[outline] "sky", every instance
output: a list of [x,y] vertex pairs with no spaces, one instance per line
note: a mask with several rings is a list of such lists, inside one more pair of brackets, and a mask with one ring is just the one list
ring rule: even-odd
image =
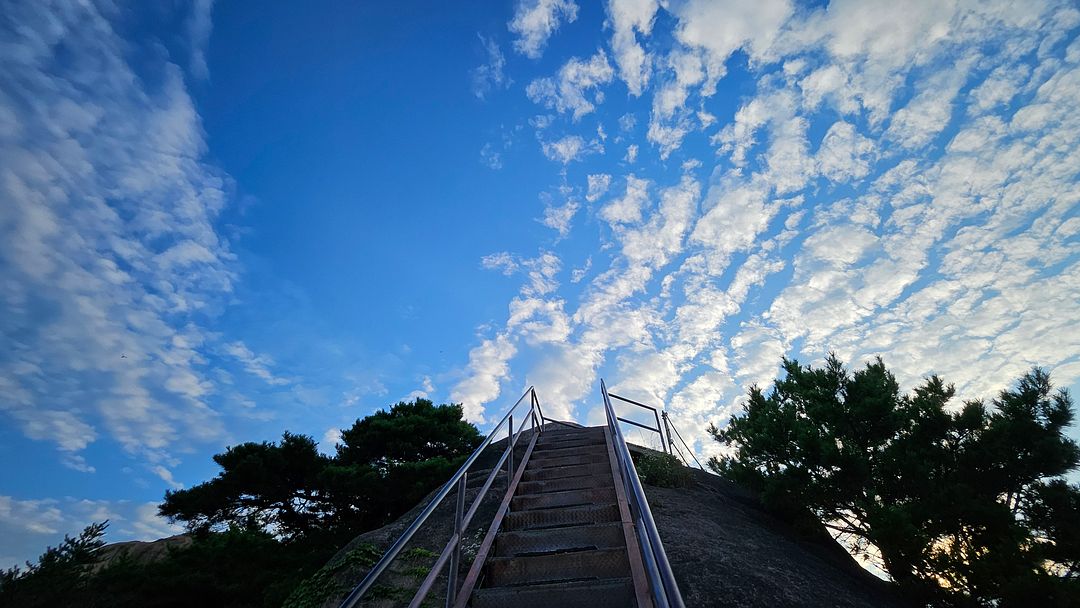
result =
[[469,3],[180,1],[4,0],[0,6],[0,522],[0,568],[29,559],[93,521],[111,520],[108,540],[155,539],[179,530],[154,514],[165,490],[190,487],[217,474],[210,456],[240,442],[276,440],[284,430],[312,435],[329,454],[341,429],[380,408],[414,397],[460,403],[482,430],[531,385],[550,417],[600,424],[599,379],[619,393],[664,408],[701,458],[720,451],[704,430],[738,412],[748,386],[771,382],[784,355],[817,364],[831,351],[854,368],[879,355],[908,390],[933,373],[955,384],[961,398],[990,398],[1035,364],[1047,368],[1058,386],[1080,390],[1080,9],[1069,1],[956,1],[514,0]]

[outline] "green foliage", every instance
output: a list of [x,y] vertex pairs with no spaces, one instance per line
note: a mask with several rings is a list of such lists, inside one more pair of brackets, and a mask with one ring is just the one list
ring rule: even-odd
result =
[[295,588],[283,604],[283,608],[319,608],[328,598],[345,590],[344,586],[336,577],[341,572],[348,569],[355,569],[368,570],[377,562],[381,555],[377,548],[369,543],[365,543],[350,551],[340,558],[324,566]]
[[39,568],[33,569],[18,580],[13,593],[0,592],[0,606],[36,607],[53,606],[128,608],[179,608],[189,606],[270,608],[280,606],[294,587],[328,558],[328,548],[319,544],[294,541],[286,542],[264,532],[235,529],[197,535],[188,547],[170,548],[166,555],[155,561],[137,561],[128,556],[121,556],[95,571],[90,569],[94,556],[71,561],[75,568],[66,567],[49,575]]
[[75,538],[66,535],[62,543],[56,547],[48,547],[35,564],[27,562],[27,569],[23,571],[17,567],[0,572],[0,606],[38,606],[55,605],[63,598],[72,596],[84,583],[98,551],[105,544],[102,539],[108,525],[107,521],[90,524]]
[[351,428],[342,431],[342,441],[334,458],[321,455],[313,438],[286,432],[280,442],[243,443],[213,457],[222,470],[215,478],[185,490],[167,491],[159,514],[186,523],[190,530],[220,530],[230,526],[271,532],[287,539],[330,533],[341,534],[377,527],[400,515],[445,479],[482,440],[474,426],[462,420],[461,405],[435,405],[423,398],[410,403],[401,403],[357,421]]
[[768,395],[753,386],[743,411],[724,429],[709,428],[715,439],[736,447],[735,457],[714,459],[709,464],[721,474],[759,490],[766,504],[794,518],[810,516],[838,532],[857,537],[860,551],[875,545],[889,574],[918,601],[946,605],[1022,605],[1037,600],[1044,605],[1069,605],[1080,601],[1080,488],[1067,484],[1061,477],[1080,463],[1080,448],[1062,433],[1073,420],[1072,401],[1065,390],[1054,392],[1048,375],[1038,368],[1021,377],[1013,389],[1002,391],[989,407],[981,401],[966,402],[960,409],[949,406],[955,390],[934,375],[906,396],[880,359],[851,374],[831,355],[822,369],[814,369],[786,359],[783,363],[785,378],[776,381]]
[[633,454],[635,467],[642,482],[654,486],[671,488],[686,487],[692,483],[692,475],[688,468],[673,455],[657,452],[639,452]]
[[355,423],[351,428],[342,431],[342,443],[337,447],[338,458],[344,465],[357,464],[373,466],[383,471],[397,464],[423,462],[439,458],[448,460],[471,453],[483,439],[475,427],[462,419],[463,409],[457,404],[434,406],[430,400],[418,398],[411,403],[399,402],[388,411],[381,410]]
[[207,530],[235,526],[256,530],[274,530],[287,537],[295,537],[313,530],[333,527],[336,513],[330,499],[333,491],[324,484],[323,472],[330,463],[330,459],[318,453],[316,442],[309,437],[285,432],[279,445],[269,442],[256,443],[251,442],[227,448],[225,452],[212,457],[223,471],[214,479],[183,490],[167,491],[159,512],[162,516],[186,522],[191,530]]
[[[332,577],[339,568],[368,568],[379,556],[371,545],[352,551],[332,567],[320,569],[342,544],[360,531],[383,525],[406,511],[432,489],[442,483],[481,440],[476,428],[462,420],[460,405],[436,405],[419,398],[411,403],[401,403],[359,421],[343,432],[343,443],[333,458],[320,454],[313,438],[285,432],[280,442],[246,443],[230,447],[213,458],[222,469],[215,478],[185,490],[167,491],[159,513],[187,525],[194,542],[151,561],[120,555],[104,566],[95,562],[106,523],[89,526],[77,539],[66,538],[61,546],[49,549],[36,564],[0,572],[0,606],[64,606],[166,608],[186,606],[238,607],[315,606],[341,586]],[[414,548],[402,557],[403,581],[425,576],[435,556],[429,551]],[[385,585],[377,591],[394,597],[408,593],[404,587]]]
[[[375,546],[369,543],[364,543],[323,567],[297,587],[285,602],[283,608],[316,608],[323,605],[326,599],[348,590],[339,580],[339,574],[354,570],[358,571],[357,576],[350,577],[358,580],[359,575],[370,569],[382,555]],[[421,547],[416,547],[403,552],[391,566],[391,574],[401,573],[411,583],[416,579],[423,579],[430,571],[430,566],[423,563],[432,563],[438,554]],[[373,586],[366,598],[371,599],[391,599],[408,601],[415,592],[415,585],[404,586],[391,584],[378,584]]]

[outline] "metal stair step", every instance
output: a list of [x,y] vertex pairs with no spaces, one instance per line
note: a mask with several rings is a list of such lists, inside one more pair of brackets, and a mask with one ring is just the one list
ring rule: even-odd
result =
[[528,465],[528,469],[546,468],[563,466],[607,462],[609,455],[605,452],[577,454],[544,458],[530,457]]
[[591,444],[576,445],[565,447],[539,448],[541,447],[534,448],[532,458],[546,458],[569,455],[579,454],[606,453],[607,449],[606,444],[600,443],[589,443]]
[[584,427],[586,428],[574,429],[547,430],[541,434],[542,439],[547,441],[564,439],[587,438],[604,437],[604,427]]
[[598,474],[558,478],[545,480],[525,481],[519,483],[517,493],[522,495],[599,487],[610,487],[612,483],[612,477],[608,469]]
[[604,437],[601,435],[593,437],[554,438],[556,440],[537,440],[537,449],[549,449],[563,447],[576,447],[592,445],[605,445]]
[[612,502],[616,499],[613,487],[597,487],[593,488],[578,489],[531,494],[517,495],[512,498],[511,505],[511,511],[521,511],[594,504]]
[[615,522],[620,520],[620,513],[616,503],[612,502],[604,504],[523,511],[512,511],[505,516],[502,524],[505,530],[542,529]]
[[494,553],[495,557],[512,557],[533,554],[616,548],[626,546],[621,523],[612,523],[537,530],[508,531],[499,533],[495,540]]
[[606,474],[610,476],[610,464],[606,462],[595,463],[568,465],[556,467],[542,468],[531,469],[527,468],[523,475],[522,480],[528,482],[534,481]]
[[538,584],[512,587],[498,587],[476,590],[473,595],[471,604],[472,608],[505,608],[510,605],[516,608],[624,608],[636,604],[632,581],[627,577],[592,581],[580,581]]
[[485,587],[493,587],[534,583],[564,581],[586,579],[601,579],[630,576],[629,563],[625,548],[616,548],[520,557],[493,557],[488,560]]

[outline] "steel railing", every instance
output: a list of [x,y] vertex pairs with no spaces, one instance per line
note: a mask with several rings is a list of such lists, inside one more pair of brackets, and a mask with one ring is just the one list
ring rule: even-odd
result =
[[[504,415],[500,421],[411,524],[376,563],[360,583],[356,585],[342,603],[340,608],[354,608],[372,587],[430,516],[456,486],[457,490],[454,521],[454,533],[409,604],[410,608],[415,608],[421,605],[444,567],[449,563],[446,606],[451,608],[456,600],[457,578],[461,556],[461,542],[465,531],[505,463],[507,472],[508,488],[515,474],[513,449],[526,426],[522,421],[515,434],[513,414],[528,398],[529,408],[526,414],[533,434],[532,443],[543,431],[543,425],[548,422],[566,424],[544,417],[534,387],[530,387]],[[468,471],[505,425],[507,426],[507,447],[491,470],[480,491],[466,512],[464,506],[468,477]]]
[[656,424],[655,428],[628,418],[623,418],[616,415],[616,420],[644,429],[648,431],[657,433],[660,437],[662,449],[667,453],[671,453],[668,444],[661,426],[661,420],[659,412],[657,408],[608,392],[609,398],[648,410],[652,413]]
[[674,431],[675,435],[686,451],[702,471],[706,471],[697,458],[694,452],[687,444],[674,424],[670,419],[667,411],[663,411],[662,416],[668,437],[669,449],[669,453],[673,452],[678,453],[686,466],[690,468],[690,464],[683,452],[676,444],[671,433]]
[[648,410],[652,413],[656,423],[655,428],[633,420],[616,416],[617,421],[633,425],[658,434],[664,452],[671,455],[678,454],[686,466],[690,466],[689,460],[675,442],[676,437],[682,445],[685,452],[690,454],[694,461],[701,470],[705,470],[690,447],[686,443],[670,418],[667,411],[660,411],[656,408],[609,392],[608,396],[612,399]]
[[[628,422],[616,416],[605,382],[601,379],[601,388],[604,404],[607,424],[613,436],[615,457],[622,482],[624,487],[641,548],[643,564],[649,581],[650,590],[656,608],[686,608],[683,601],[661,541],[649,506],[619,424],[620,421]],[[658,419],[657,428],[658,433],[660,425]]]

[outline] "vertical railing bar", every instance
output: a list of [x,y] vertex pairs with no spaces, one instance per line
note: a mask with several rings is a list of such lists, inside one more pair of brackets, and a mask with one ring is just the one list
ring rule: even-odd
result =
[[531,390],[532,400],[538,414],[540,423],[541,431],[539,432],[543,432],[543,425],[545,420],[539,400],[538,396],[534,387]]
[[465,461],[454,475],[444,485],[438,493],[403,533],[397,539],[365,576],[350,592],[341,603],[341,608],[353,608],[410,540],[419,528],[450,492],[460,476],[464,475],[481,454],[491,443],[494,436],[505,422],[527,396],[535,394],[533,387],[529,387],[492,429],[490,433]]
[[513,418],[512,414],[509,418],[508,437],[508,449],[507,480],[508,488],[512,479],[514,467],[514,456],[513,452],[514,446]]
[[455,510],[455,538],[454,547],[451,554],[448,576],[448,584],[445,604],[446,608],[452,608],[456,600],[457,580],[461,554],[461,543],[464,532],[463,523],[463,514],[468,475],[467,471],[461,478],[458,484],[458,492]]
[[[653,410],[655,420],[657,427],[657,432],[660,437],[661,444],[664,445],[664,435],[661,429],[661,424],[659,415],[656,409]],[[664,453],[670,453],[666,448]]]
[[663,422],[664,420],[664,426],[667,438],[666,440],[667,452],[671,455],[671,450],[674,446],[674,440],[671,434],[671,425],[667,411],[666,410],[662,412]]
[[701,464],[694,453],[694,452],[682,437],[680,432],[678,430],[672,422],[671,428],[675,431],[676,435],[698,465],[700,470],[705,471],[704,467]]

